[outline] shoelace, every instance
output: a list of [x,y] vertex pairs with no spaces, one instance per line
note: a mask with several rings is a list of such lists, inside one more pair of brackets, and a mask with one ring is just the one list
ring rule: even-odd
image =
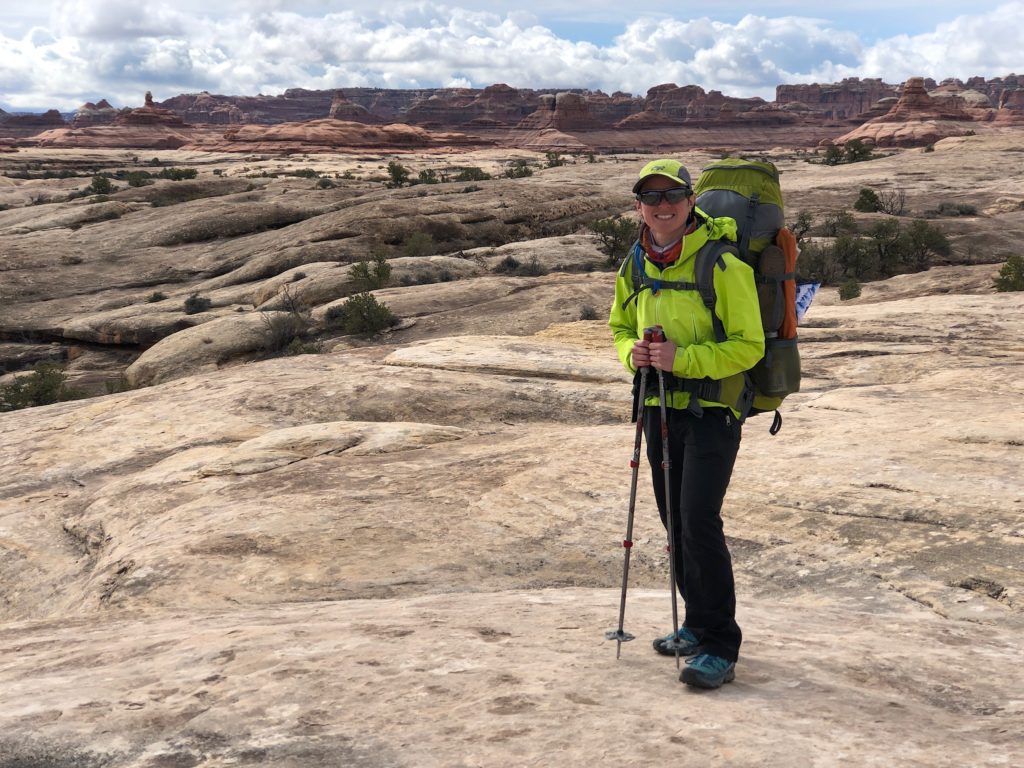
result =
[[717,673],[722,671],[727,668],[730,663],[725,659],[708,654],[698,654],[697,656],[687,659],[685,663],[692,666],[709,668]]

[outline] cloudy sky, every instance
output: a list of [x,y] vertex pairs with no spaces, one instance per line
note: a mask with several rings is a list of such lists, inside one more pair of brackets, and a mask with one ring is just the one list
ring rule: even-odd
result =
[[9,111],[73,110],[85,102],[107,98],[115,107],[140,106],[147,89],[160,101],[180,93],[209,92],[235,95],[278,94],[291,87],[326,89],[362,86],[398,88],[508,85],[536,89],[585,88],[641,94],[661,83],[696,84],[734,96],[760,96],[770,101],[779,83],[835,82],[845,77],[877,77],[894,84],[914,75],[936,78],[1024,74],[1024,2],[855,0],[803,1],[638,3],[600,0],[520,0],[515,3],[450,0],[408,2],[301,0],[4,0],[0,15],[0,108]]

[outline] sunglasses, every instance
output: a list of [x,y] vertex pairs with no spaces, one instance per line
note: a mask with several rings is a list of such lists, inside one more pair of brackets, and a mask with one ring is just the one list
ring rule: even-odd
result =
[[636,199],[645,205],[652,206],[657,206],[664,200],[671,204],[676,204],[685,200],[691,196],[692,190],[688,187],[676,187],[667,190],[649,191],[644,191],[637,194]]

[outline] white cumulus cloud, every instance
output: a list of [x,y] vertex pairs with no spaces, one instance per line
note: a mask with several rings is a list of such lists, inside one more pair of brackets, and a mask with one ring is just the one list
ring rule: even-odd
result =
[[[873,40],[815,15],[798,13],[809,3],[768,3],[764,9],[786,8],[786,16],[764,11],[738,16],[685,18],[639,10],[601,43],[565,38],[544,23],[551,13],[569,14],[576,4],[562,0],[522,4],[521,10],[505,13],[486,10],[494,4],[468,0],[460,7],[424,1],[399,4],[348,2],[343,11],[327,0],[206,0],[62,0],[45,20],[22,13],[8,26],[0,16],[0,106],[9,109],[75,108],[85,101],[107,98],[116,105],[139,105],[147,89],[159,100],[181,93],[205,90],[232,95],[276,94],[293,87],[324,89],[366,86],[397,88],[481,87],[500,82],[517,87],[547,89],[577,87],[642,94],[659,83],[694,84],[731,95],[773,98],[777,83],[832,82],[845,77],[879,77],[894,84],[914,75],[936,77],[1000,76],[1024,69],[1024,2],[1018,0],[966,16],[949,12],[926,33]],[[602,0],[579,10],[606,25],[613,7]]]

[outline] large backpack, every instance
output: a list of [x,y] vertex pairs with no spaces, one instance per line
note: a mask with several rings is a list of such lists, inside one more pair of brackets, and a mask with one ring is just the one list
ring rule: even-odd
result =
[[[754,392],[752,413],[775,411],[775,418],[771,430],[774,435],[782,425],[778,409],[786,395],[799,391],[800,367],[796,328],[796,269],[797,247],[795,236],[784,224],[784,207],[778,171],[772,163],[738,158],[725,158],[706,167],[694,187],[697,206],[711,217],[732,217],[737,223],[737,248],[739,257],[753,268],[765,337],[765,355],[750,371]],[[714,283],[701,286],[701,294],[711,313],[717,340],[725,340],[725,332],[714,310]]]

